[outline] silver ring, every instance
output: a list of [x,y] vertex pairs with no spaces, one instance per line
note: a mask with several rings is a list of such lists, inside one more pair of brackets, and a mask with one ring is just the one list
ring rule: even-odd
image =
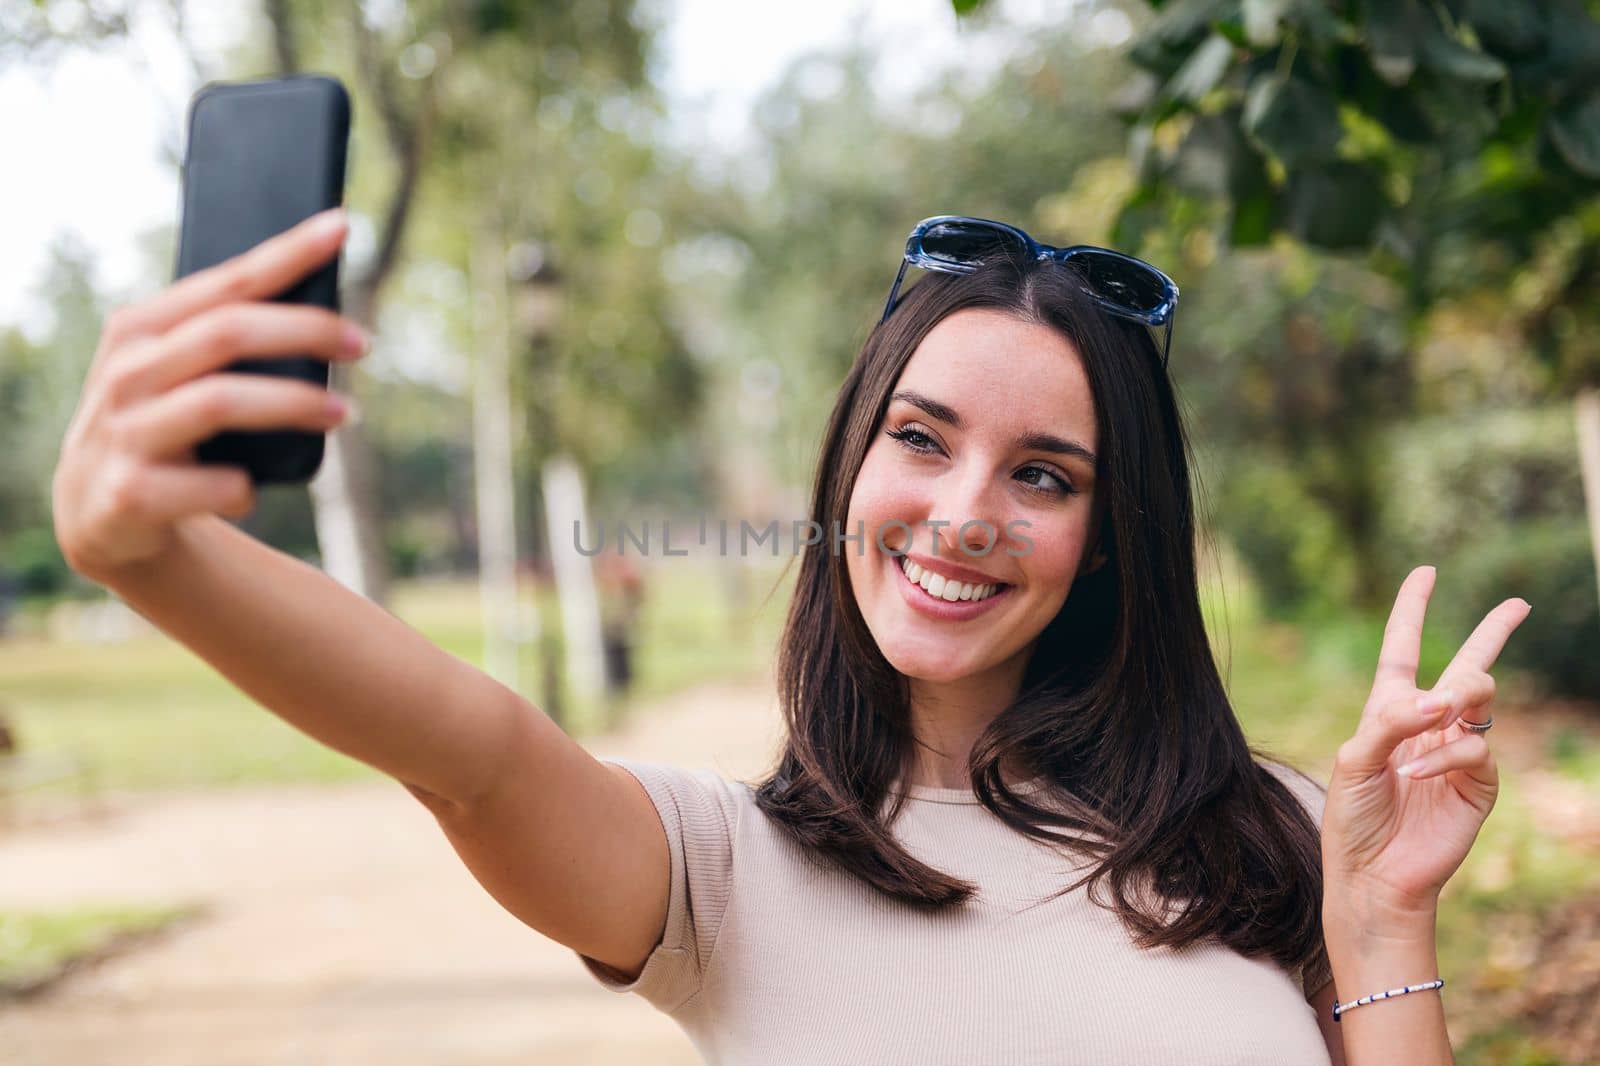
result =
[[1492,714],[1488,721],[1480,723],[1468,721],[1464,719],[1457,719],[1458,723],[1464,728],[1470,731],[1481,735],[1485,733],[1492,727],[1494,720]]

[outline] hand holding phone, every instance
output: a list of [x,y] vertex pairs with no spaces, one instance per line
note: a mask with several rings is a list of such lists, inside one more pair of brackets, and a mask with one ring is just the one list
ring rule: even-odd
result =
[[217,265],[184,277],[145,302],[118,308],[108,316],[77,407],[67,429],[52,483],[52,512],[57,540],[70,567],[92,580],[105,584],[117,571],[157,556],[171,542],[173,527],[189,516],[210,512],[238,519],[255,507],[255,486],[248,472],[236,466],[197,464],[195,447],[220,431],[294,427],[320,436],[344,421],[343,399],[314,383],[261,374],[220,372],[246,354],[269,359],[316,357],[326,373],[328,360],[355,360],[371,347],[359,325],[328,309],[271,300],[337,255],[349,228],[340,208],[320,214]]
[[[321,75],[295,75],[255,81],[210,83],[195,94],[189,112],[188,140],[183,171],[183,210],[175,275],[179,278],[220,263],[342,201],[350,117],[349,95],[336,79]],[[249,432],[227,430],[195,447],[199,462],[244,467],[254,484],[308,482],[322,462],[326,435],[275,427]],[[279,292],[265,293],[262,298],[339,310],[337,256]],[[245,358],[228,370],[298,379],[326,388],[330,382],[325,361],[288,355],[274,359]]]

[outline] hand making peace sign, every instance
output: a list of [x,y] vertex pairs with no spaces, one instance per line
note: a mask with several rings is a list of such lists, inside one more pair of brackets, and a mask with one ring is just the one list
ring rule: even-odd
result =
[[[1511,634],[1532,609],[1524,599],[1508,599],[1488,614],[1458,651],[1430,693],[1417,688],[1416,678],[1425,610],[1436,579],[1434,567],[1418,567],[1403,582],[1385,630],[1375,681],[1355,734],[1338,751],[1323,817],[1323,866],[1328,892],[1357,892],[1403,922],[1417,915],[1432,915],[1441,887],[1462,863],[1498,794],[1498,771],[1486,736],[1461,724],[1488,722],[1496,685],[1489,671]],[[1446,700],[1430,710],[1425,696],[1445,696]]]

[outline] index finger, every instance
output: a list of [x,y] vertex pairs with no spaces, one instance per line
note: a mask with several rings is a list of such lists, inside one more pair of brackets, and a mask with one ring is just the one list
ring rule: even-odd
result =
[[129,328],[138,333],[159,334],[202,311],[226,302],[270,299],[283,293],[328,259],[341,245],[348,226],[343,207],[335,207],[314,215],[227,260],[179,279],[136,310]]
[[1488,673],[1512,633],[1532,609],[1525,599],[1513,598],[1502,602],[1481,621],[1445,669],[1441,677],[1449,677],[1454,671],[1465,670]]

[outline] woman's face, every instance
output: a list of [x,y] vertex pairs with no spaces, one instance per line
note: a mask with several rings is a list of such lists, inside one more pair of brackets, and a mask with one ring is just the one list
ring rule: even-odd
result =
[[[1020,676],[1038,636],[1064,603],[1089,546],[1097,429],[1090,386],[1074,345],[1054,330],[993,309],[964,309],[944,318],[920,343],[894,387],[883,423],[878,426],[850,498],[845,535],[865,530],[861,542],[840,542],[860,612],[887,660],[904,675],[928,681],[951,681],[998,669]],[[909,577],[902,565],[916,563]]]

